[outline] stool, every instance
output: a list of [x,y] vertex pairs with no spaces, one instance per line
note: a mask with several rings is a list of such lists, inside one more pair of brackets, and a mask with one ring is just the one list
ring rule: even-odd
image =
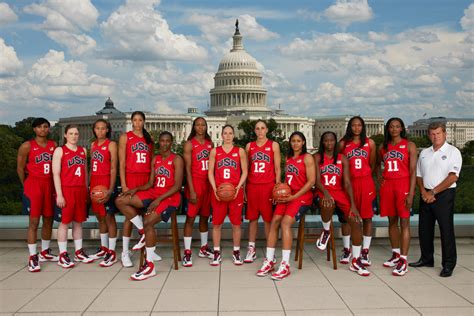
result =
[[[307,234],[304,232],[305,228],[305,214],[303,214],[300,220],[298,229],[297,238],[296,250],[295,257],[295,261],[299,260],[298,265],[298,269],[302,269],[303,254],[304,250],[304,245],[305,241],[312,242],[316,242],[316,241],[320,235],[316,234]],[[331,255],[331,251],[332,253],[333,269],[336,270],[337,266],[334,237],[333,223],[331,219],[330,230],[330,238],[328,242],[327,249],[327,261],[330,261]]]

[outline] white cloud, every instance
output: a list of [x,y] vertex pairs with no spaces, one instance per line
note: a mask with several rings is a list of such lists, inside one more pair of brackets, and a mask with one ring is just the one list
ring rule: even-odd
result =
[[62,45],[68,48],[72,55],[76,56],[81,55],[94,50],[96,46],[96,41],[92,38],[84,34],[77,34],[64,31],[48,31],[47,34],[50,38]]
[[474,28],[474,4],[470,4],[468,8],[464,10],[464,16],[461,18],[460,23],[463,29],[467,31],[471,31],[472,32]]
[[288,46],[279,48],[282,54],[287,55],[311,58],[316,56],[335,55],[341,55],[349,53],[356,54],[364,54],[375,50],[375,45],[372,43],[363,41],[352,34],[346,33],[335,33],[333,34],[323,34],[318,36],[314,36],[312,39],[306,40],[299,38],[294,39]]
[[438,42],[440,41],[436,33],[432,31],[427,30],[423,30],[422,28],[420,29],[414,29],[408,30],[397,35],[397,39],[401,41],[408,40],[406,41],[411,41],[417,43],[431,43]]
[[467,107],[467,109],[470,109],[468,113],[465,113],[465,115],[468,115],[473,113],[472,106],[474,103],[474,82],[471,81],[463,85],[463,86],[460,90],[456,91],[456,101],[462,105]]
[[337,24],[344,28],[355,22],[366,22],[373,18],[373,13],[372,9],[369,5],[367,0],[336,0],[336,3],[327,8],[324,12],[324,16],[332,22]]
[[18,18],[14,11],[10,8],[10,6],[6,3],[1,2],[0,5],[0,26],[3,26],[10,23],[17,21]]
[[377,32],[369,31],[368,34],[369,39],[372,41],[386,41],[389,39],[389,35],[385,33],[379,32]]
[[331,103],[335,101],[340,100],[343,95],[343,90],[332,83],[330,82],[324,82],[319,85],[316,91],[316,96],[315,101],[318,102],[324,101],[325,102],[329,102]]
[[141,1],[138,5],[135,1],[128,0],[125,4],[119,7],[116,11],[111,14],[105,22],[101,23],[101,29],[105,38],[109,45],[105,53],[109,54],[112,58],[120,59],[139,60],[155,60],[159,59],[172,60],[200,60],[206,57],[207,53],[205,49],[183,35],[173,33],[170,28],[167,22],[158,11],[155,11],[154,6],[157,1]]
[[345,91],[351,96],[353,101],[357,102],[380,103],[397,100],[400,97],[393,91],[394,83],[394,79],[390,76],[353,76],[346,81],[345,86]]
[[0,77],[11,76],[15,75],[16,72],[22,68],[23,64],[18,58],[14,48],[12,46],[8,46],[5,42],[3,38],[0,38]]

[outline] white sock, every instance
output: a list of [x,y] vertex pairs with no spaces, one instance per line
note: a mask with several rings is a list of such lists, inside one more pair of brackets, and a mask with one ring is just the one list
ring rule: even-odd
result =
[[115,251],[117,238],[115,237],[113,238],[109,238],[109,249]]
[[143,230],[143,221],[141,216],[137,215],[131,219],[130,222],[131,222],[138,228],[136,229]]
[[37,252],[37,245],[36,243],[34,244],[28,244],[29,255],[31,256],[36,254]]
[[275,254],[275,248],[271,248],[267,247],[266,250],[266,256],[267,260],[272,261],[274,260]]
[[394,253],[400,254],[400,248],[394,248],[393,247],[392,252],[396,252]]
[[109,234],[107,233],[100,233],[101,245],[102,246],[108,248],[109,245],[108,242],[109,237],[108,239]]
[[290,258],[291,250],[282,250],[282,262],[285,261],[288,265],[289,263]]
[[184,237],[184,246],[186,250],[190,250],[191,249],[192,237]]
[[345,235],[342,236],[343,243],[343,247],[349,249],[350,247],[350,237],[352,236],[348,235],[347,236]]
[[67,241],[63,242],[58,241],[58,245],[60,253],[67,252]]
[[155,252],[156,247],[146,247],[146,260],[149,262],[153,262],[153,260],[155,255],[154,251]]
[[248,243],[249,247],[254,247],[255,249],[255,242],[250,242]]
[[356,246],[352,245],[352,250],[353,258],[357,258],[356,259],[360,257],[361,250],[361,246]]
[[204,232],[202,232],[200,233],[201,241],[201,246],[207,245],[208,243],[208,231]]
[[216,251],[220,252],[220,247],[215,247],[213,248],[215,252]]
[[326,222],[322,221],[322,223],[324,230],[330,230],[330,227],[331,221]]
[[240,246],[233,246],[233,250],[236,251],[240,251]]
[[365,236],[364,234],[363,239],[363,249],[369,249],[370,247],[372,236]]
[[74,240],[75,250],[76,251],[80,250],[81,248],[82,250],[82,239],[76,239],[78,240]]
[[42,246],[41,247],[42,250],[46,250],[50,248],[50,240],[42,240],[41,243]]
[[402,258],[406,260],[407,260],[407,255],[400,255],[400,258]]
[[130,238],[132,237],[123,236],[123,250],[124,252],[129,250],[130,242]]

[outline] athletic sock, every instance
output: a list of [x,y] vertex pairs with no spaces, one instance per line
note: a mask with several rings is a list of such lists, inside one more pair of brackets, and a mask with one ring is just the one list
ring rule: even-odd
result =
[[393,247],[392,252],[396,252],[394,253],[400,254],[400,248],[394,248]]
[[369,249],[370,247],[372,236],[365,236],[364,234],[363,239],[363,249]]
[[82,250],[82,241],[84,240],[80,239],[76,239],[78,240],[74,240],[75,250],[76,251],[80,250],[81,248]]
[[156,247],[146,247],[146,260],[149,262],[153,262],[154,257],[155,255],[155,251]]
[[50,242],[52,241],[48,240],[42,240],[41,243],[41,248],[42,250],[46,250],[50,248]]
[[108,248],[109,245],[108,242],[109,237],[108,239],[109,234],[107,233],[100,233],[101,245],[102,246]]
[[37,252],[37,245],[36,243],[34,244],[28,244],[29,255],[31,256],[36,254]]
[[204,232],[200,232],[201,242],[201,246],[207,245],[208,243],[208,231]]
[[130,222],[131,222],[136,226],[139,231],[143,230],[143,221],[141,216],[137,215],[131,219],[130,218]]
[[67,241],[62,242],[58,241],[58,245],[60,253],[67,252]]
[[342,237],[343,243],[343,247],[349,249],[350,249],[350,235],[343,235]]
[[123,250],[124,252],[129,250],[130,242],[130,238],[132,237],[123,236]]
[[240,246],[233,246],[233,251],[240,251]]
[[191,249],[192,237],[185,237],[183,238],[184,240],[184,246],[186,250],[190,250]]
[[117,238],[116,237],[112,238],[109,237],[109,250],[111,250],[115,251]]
[[360,257],[361,250],[361,246],[356,246],[352,245],[352,250],[353,258],[357,258],[356,259]]
[[282,250],[282,261],[285,261],[288,265],[289,263],[290,258],[291,250]]
[[267,247],[266,250],[266,256],[267,260],[272,261],[274,260],[275,252],[275,248],[271,248]]
[[255,249],[255,244],[257,243],[254,242],[250,242],[248,243],[249,247],[254,247]]
[[324,230],[328,230],[326,231],[330,230],[330,227],[331,221],[325,222],[323,221],[322,223]]

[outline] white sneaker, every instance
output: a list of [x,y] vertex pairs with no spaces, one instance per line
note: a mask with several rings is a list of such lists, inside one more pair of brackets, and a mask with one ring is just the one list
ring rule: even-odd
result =
[[244,263],[251,263],[255,260],[257,259],[255,247],[249,245],[246,257],[244,260]]
[[144,233],[140,235],[140,238],[137,244],[135,244],[132,248],[132,250],[137,251],[137,250],[141,250],[145,245],[145,235]]
[[29,261],[28,268],[29,272],[38,272],[42,269],[40,269],[40,265],[39,261],[38,254],[34,254],[29,257]]
[[352,253],[351,255],[351,250],[348,248],[343,248],[343,253],[341,257],[339,262],[342,264],[349,264],[351,261]]
[[53,254],[50,248],[44,250],[39,253],[39,261],[42,262],[50,261],[52,262],[56,262],[60,259],[59,258],[57,255]]
[[59,259],[57,262],[57,264],[63,268],[67,269],[72,268],[75,266],[74,262],[72,262],[67,252],[64,252],[59,255]]
[[369,276],[370,274],[370,273],[362,263],[360,257],[358,258],[352,258],[352,262],[349,268],[352,271],[357,273],[361,276]]
[[162,261],[162,257],[160,256],[155,252],[154,251],[153,257],[153,261],[156,262]]
[[75,251],[75,255],[74,260],[75,261],[81,262],[87,264],[94,262],[95,259],[87,255],[83,248],[79,249],[80,250]]
[[113,250],[109,250],[106,255],[103,261],[102,261],[98,264],[102,267],[109,267],[116,263],[117,261],[116,252]]
[[282,280],[287,277],[291,274],[290,270],[290,266],[287,262],[283,261],[282,261],[279,266],[278,270],[271,275],[271,279],[278,281]]
[[220,265],[222,260],[221,256],[220,251],[215,250],[214,253],[213,258],[210,262],[210,265],[213,266],[218,266]]
[[233,253],[233,261],[234,265],[242,265],[243,263],[240,253],[240,250],[234,250]]
[[397,276],[404,276],[408,271],[408,264],[405,258],[400,258],[396,267],[392,272],[392,275]]
[[131,267],[133,266],[133,262],[131,261],[130,256],[131,253],[128,249],[127,251],[123,251],[121,255],[121,259],[123,267],[127,267],[125,268]]
[[156,275],[156,270],[155,272],[154,264],[151,262],[145,261],[144,265],[135,273],[131,275],[131,279],[136,281],[140,281],[145,280]]
[[322,251],[326,249],[329,239],[330,235],[330,231],[328,230],[323,230],[320,236],[316,242],[316,247],[320,250]]
[[257,272],[256,275],[260,277],[263,277],[268,275],[274,271],[275,263],[276,265],[276,260],[270,261],[266,258],[265,258],[263,263],[261,267]]

